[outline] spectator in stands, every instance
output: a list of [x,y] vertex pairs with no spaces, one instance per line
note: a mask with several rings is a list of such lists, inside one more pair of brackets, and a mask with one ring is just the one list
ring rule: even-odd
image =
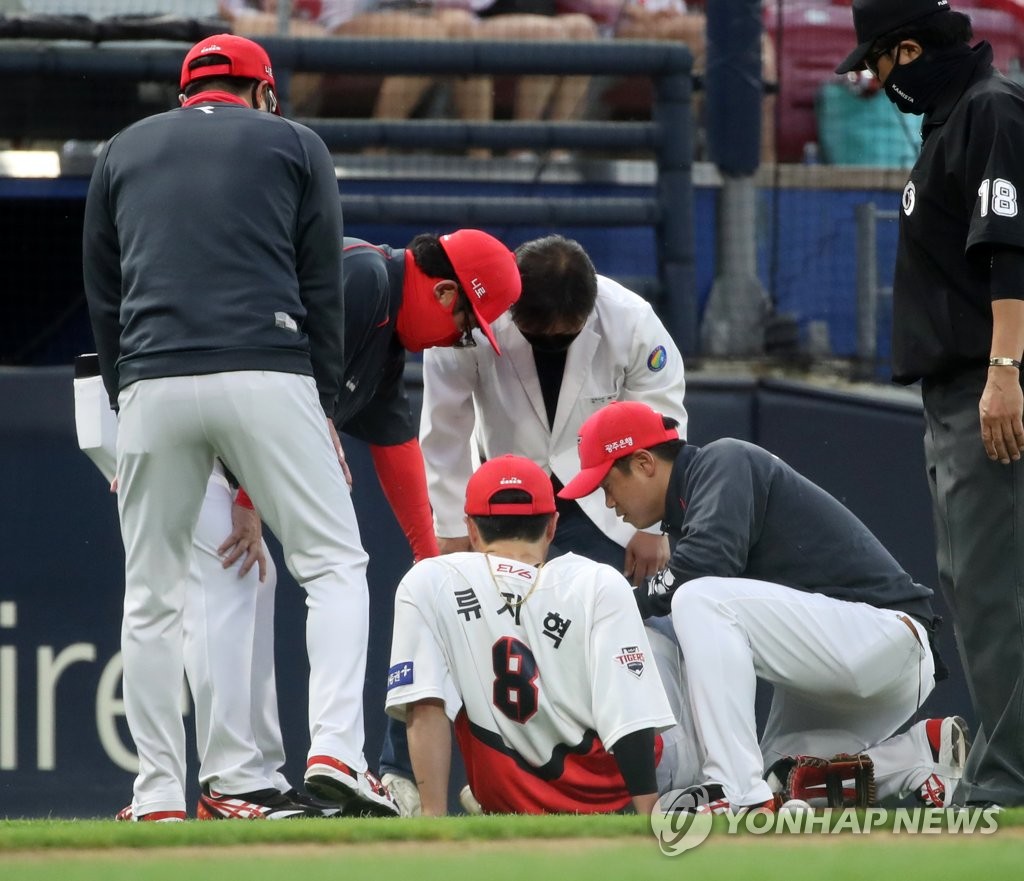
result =
[[[561,13],[558,0],[436,0],[441,6],[455,5],[475,13],[475,17],[469,19],[453,17],[446,21],[449,38],[460,39],[576,42],[599,39],[598,24],[587,14],[576,12]],[[585,112],[590,78],[585,76],[525,76],[517,83],[513,113],[514,119],[522,121],[567,121],[580,118]],[[456,85],[456,95],[463,94],[461,105],[475,107],[475,118],[493,118],[493,86],[490,78],[476,78]],[[564,158],[564,152],[552,153],[552,158]]]
[[[624,39],[674,40],[686,43],[693,55],[693,71],[696,76],[702,76],[706,68],[706,22],[703,10],[683,0],[584,0],[566,0],[577,4],[617,38]],[[762,106],[761,160],[765,162],[775,162],[774,117],[775,97],[766,94]],[[762,78],[765,83],[774,83],[778,77],[773,42],[765,34],[762,40]],[[694,111],[699,120],[702,109],[702,97],[699,91],[694,97]]]
[[[435,11],[430,1],[419,5],[381,0],[293,0],[290,36],[323,37],[331,35],[407,39],[444,40],[449,38],[449,20],[471,22],[470,13],[456,9]],[[430,76],[391,76],[384,78],[375,101],[373,117],[383,119],[405,119],[411,117],[435,82]],[[235,32],[249,36],[276,33],[278,29],[277,0],[219,0],[220,13],[230,21]],[[308,98],[319,95],[322,76],[303,74],[298,76],[314,81],[302,83],[298,96],[293,83],[293,104],[313,115],[320,108]],[[483,120],[491,115],[474,91],[467,91],[456,95],[460,118]]]
[[[429,39],[574,41],[598,39],[598,26],[588,15],[577,13],[559,14],[555,0],[422,0],[421,4],[411,0],[370,0],[365,10],[358,13],[358,0],[295,0],[290,34],[297,36],[328,36],[377,37]],[[584,113],[590,77],[528,76],[517,83],[513,112],[514,119],[526,121],[579,119]],[[374,118],[401,119],[411,117],[436,80],[421,76],[386,77],[378,94],[373,113]],[[237,32],[252,35],[275,33],[278,26],[275,0],[220,0],[220,10]],[[494,117],[494,89],[491,77],[465,77],[454,82],[453,99],[458,117],[465,120],[488,120]],[[305,98],[311,89],[305,88],[301,97]]]

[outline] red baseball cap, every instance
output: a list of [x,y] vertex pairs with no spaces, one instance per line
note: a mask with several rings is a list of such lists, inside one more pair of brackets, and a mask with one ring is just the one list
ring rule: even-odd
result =
[[562,499],[578,499],[591,494],[597,489],[616,461],[635,452],[680,438],[676,428],[665,428],[662,415],[646,405],[638,402],[619,401],[611,403],[589,417],[581,426],[578,437],[578,448],[581,470],[557,495]]
[[455,270],[459,282],[466,293],[480,328],[496,352],[500,355],[500,348],[489,325],[517,301],[521,292],[521,278],[514,254],[499,240],[480,230],[464,229],[440,237],[439,241]]
[[[190,84],[201,79],[220,76],[229,76],[268,82],[272,88],[277,89],[268,53],[259,44],[246,38],[230,34],[219,34],[208,37],[194,45],[187,54],[183,62],[179,87],[183,90]],[[218,62],[189,69],[196,60],[209,56],[217,57]]]
[[[465,513],[470,516],[515,515],[523,516],[555,513],[556,507],[551,479],[537,464],[523,457],[509,454],[487,461],[477,469],[467,483]],[[492,503],[491,499],[496,493],[510,489],[520,490],[532,497],[529,502],[508,503]]]

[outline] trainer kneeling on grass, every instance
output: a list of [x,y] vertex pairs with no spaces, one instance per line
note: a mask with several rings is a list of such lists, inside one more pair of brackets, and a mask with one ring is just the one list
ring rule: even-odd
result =
[[[726,437],[699,448],[680,440],[674,421],[637,402],[613,402],[583,423],[579,438],[580,473],[558,495],[572,500],[603,489],[607,506],[638,530],[661,521],[673,548],[667,568],[636,594],[643,615],[669,615],[685,660],[685,683],[703,762],[702,783],[685,802],[718,812],[774,807],[776,793],[807,799],[806,783],[824,784],[824,774],[792,777],[792,757],[866,753],[876,778],[862,793],[870,798],[915,793],[930,807],[947,807],[964,766],[968,734],[960,717],[923,720],[898,737],[890,736],[916,712],[944,671],[929,645],[936,624],[929,588],[915,583],[859,519],[830,495],[761,447]],[[755,726],[755,686],[759,677],[775,686],[770,715],[759,745]]]

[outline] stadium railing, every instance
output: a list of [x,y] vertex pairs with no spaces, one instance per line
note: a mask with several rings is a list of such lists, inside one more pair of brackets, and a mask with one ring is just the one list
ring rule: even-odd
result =
[[[612,149],[647,152],[655,161],[656,177],[651,196],[585,198],[575,194],[537,198],[477,197],[341,196],[347,217],[353,220],[428,222],[461,225],[501,223],[608,226],[647,226],[654,227],[660,295],[656,304],[662,319],[685,355],[697,352],[698,316],[694,285],[691,98],[691,55],[685,46],[663,42],[613,41],[574,43],[570,52],[562,43],[531,42],[528,54],[516,42],[387,40],[346,38],[318,39],[270,37],[260,39],[273,60],[279,95],[287,110],[292,72],[448,75],[570,75],[647,76],[653,82],[654,98],[650,122],[546,122],[423,120],[301,119],[322,136],[332,152],[351,151],[373,146],[444,150],[475,148],[600,151]],[[0,74],[139,81],[176,82],[183,52],[179,44],[113,43],[91,44],[10,41],[0,48]]]

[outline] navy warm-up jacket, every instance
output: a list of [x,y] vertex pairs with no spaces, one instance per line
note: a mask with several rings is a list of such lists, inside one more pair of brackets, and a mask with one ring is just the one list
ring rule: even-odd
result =
[[277,116],[230,103],[213,101],[149,117],[124,129],[108,143],[98,158],[87,196],[83,245],[84,282],[105,387],[114,405],[119,390],[139,379],[243,370],[289,372],[314,376],[325,412],[332,416],[341,384],[344,338],[341,255],[342,217],[333,162],[323,141],[308,128]]

